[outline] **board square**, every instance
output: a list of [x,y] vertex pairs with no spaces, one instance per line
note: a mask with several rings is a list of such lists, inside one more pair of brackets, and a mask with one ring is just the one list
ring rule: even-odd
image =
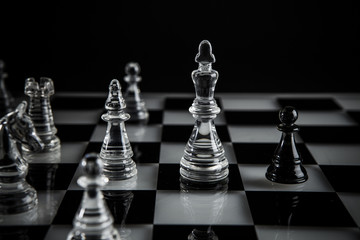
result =
[[336,227],[352,227],[357,226],[335,192],[269,192],[247,191],[247,197],[255,225],[273,225],[310,226],[315,227],[319,226]]
[[[181,189],[180,178],[180,164],[160,164],[159,168],[159,172],[157,189],[162,190],[179,190]],[[229,172],[228,183],[226,187],[229,191],[232,190],[243,190],[244,188],[241,180],[240,173],[238,169],[236,164],[229,164]]]
[[278,98],[278,101],[282,108],[283,107],[288,106],[292,106],[296,108],[298,110],[339,110],[342,108],[331,98]]
[[352,118],[359,124],[360,124],[360,111],[348,111],[348,113],[351,117]]
[[148,124],[162,124],[163,120],[163,111],[161,110],[148,110],[149,114],[149,119],[147,123]]
[[[270,164],[272,160],[273,156],[278,144],[274,143],[233,143],[233,147],[236,157],[238,163],[245,164]],[[304,143],[299,143],[295,146],[297,146],[298,151],[302,158],[304,164],[314,164],[316,163],[314,159],[308,149]]]
[[[278,144],[280,140],[281,136],[281,132],[277,130],[275,126],[265,125],[228,125],[228,129],[232,143],[274,143]],[[299,134],[295,134],[295,139],[297,143],[303,142]]]
[[258,164],[239,164],[239,168],[241,175],[243,184],[246,191],[292,191],[321,192],[334,192],[334,190],[321,170],[318,165],[304,165],[307,172],[309,178],[305,183],[297,184],[282,184],[273,182],[268,180],[265,176],[266,170],[267,172],[268,165]]
[[72,225],[74,217],[80,205],[82,199],[83,193],[83,191],[79,191],[67,190],[63,199],[59,207],[56,215],[53,221],[53,224],[65,224]]
[[360,199],[360,193],[353,193],[345,192],[342,192],[338,193],[339,196],[342,201],[355,221],[358,227],[360,227],[360,209],[358,203],[359,205]]
[[53,115],[55,126],[57,126],[57,124],[64,124],[64,125],[68,124],[72,125],[79,124],[87,124],[85,125],[97,124],[98,120],[99,119],[102,112],[101,110],[53,110]]
[[300,130],[299,134],[304,141],[310,143],[360,143],[360,126],[328,126],[324,127],[316,126],[317,127],[311,126],[303,126]]
[[257,125],[255,124],[264,125],[274,125],[275,127],[275,124],[279,123],[278,111],[225,111],[225,114],[226,120],[228,124],[237,125]]
[[321,165],[320,167],[331,184],[337,192],[360,192],[360,180],[358,174],[360,170],[360,166],[343,166],[325,165]]
[[29,211],[17,214],[0,215],[0,226],[37,226],[41,225],[45,226],[51,224],[58,210],[60,203],[61,203],[65,193],[65,191],[53,190],[48,190],[44,191],[40,190],[37,190],[38,202],[37,207],[36,207]]
[[53,110],[62,109],[67,109],[65,110],[74,109],[78,109],[82,110],[89,109],[103,109],[105,104],[106,98],[98,97],[71,97],[67,96],[67,97],[58,96],[54,97],[51,102],[51,106]]
[[37,190],[66,190],[70,184],[71,181],[78,166],[78,164],[29,164],[29,169],[27,177],[27,181]]
[[60,138],[61,142],[74,142],[79,141],[77,142],[84,141],[89,141],[91,135],[95,127],[95,125],[66,125],[58,124],[57,126],[56,124],[57,131],[58,129],[57,136]]
[[315,240],[323,239],[330,240],[336,240],[340,239],[345,240],[355,240],[360,238],[360,230],[357,228],[343,228],[313,227],[287,226],[256,226],[256,232],[259,240],[278,239],[292,239],[296,240],[300,239]]
[[156,198],[155,209],[154,224],[165,224],[188,225],[252,225],[253,223],[244,191],[201,191],[189,191],[185,192],[175,191],[158,190]]
[[202,231],[208,231],[211,229],[219,239],[238,239],[257,240],[255,230],[253,226],[207,226],[199,225],[201,226],[194,225],[196,226],[178,225],[155,225],[153,232],[153,239],[167,239],[170,235],[172,240],[181,240],[188,239],[188,237],[192,232],[195,229]]
[[[125,222],[129,224],[152,224],[154,219],[155,200],[156,198],[156,191],[148,190],[145,191],[141,190],[132,191],[133,195],[134,194],[133,198],[129,207],[129,211],[126,217]],[[146,201],[143,200],[146,199]]]
[[8,240],[13,239],[18,239],[35,240],[44,239],[45,236],[49,228],[49,226],[20,226],[22,227],[17,226],[14,226],[10,227],[0,227],[0,239]]
[[351,165],[360,166],[360,144],[332,144],[312,143],[308,143],[307,146],[309,150],[316,160],[317,163],[321,165]]

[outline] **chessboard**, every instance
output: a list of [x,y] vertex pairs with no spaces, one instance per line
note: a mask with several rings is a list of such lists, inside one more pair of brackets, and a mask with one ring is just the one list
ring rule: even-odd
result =
[[[219,93],[215,95],[218,105],[222,110],[215,120],[216,129],[225,149],[229,165],[229,181],[225,186],[210,190],[196,190],[183,188],[180,183],[179,164],[186,143],[190,136],[195,120],[188,111],[194,99],[194,94],[168,93],[142,93],[151,118],[145,126],[126,122],[126,129],[131,143],[138,172],[135,178],[108,184],[103,189],[104,197],[114,218],[115,225],[123,239],[149,240],[166,239],[186,239],[194,231],[212,231],[220,240],[229,239],[267,240],[272,239],[338,239],[347,240],[360,238],[360,94],[332,93],[246,93]],[[99,117],[105,112],[104,105],[108,93],[73,93],[59,92],[54,95],[51,102],[57,134],[61,141],[61,157],[59,161],[30,163],[27,179],[38,192],[39,203],[35,214],[10,215],[0,218],[0,239],[56,240],[65,239],[72,226],[73,218],[81,202],[83,190],[76,182],[80,175],[79,163],[86,153],[95,152],[99,153],[106,129],[106,123]],[[278,184],[265,179],[265,173],[282,133],[275,128],[279,122],[278,111],[285,106],[294,106],[298,111],[299,117],[296,123],[301,127],[296,137],[297,145],[309,178],[304,184]]]

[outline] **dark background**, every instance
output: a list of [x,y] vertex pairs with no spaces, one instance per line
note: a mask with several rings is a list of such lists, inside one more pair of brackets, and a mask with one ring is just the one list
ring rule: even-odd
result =
[[206,39],[210,41],[217,61],[213,66],[219,73],[220,77],[215,90],[220,92],[358,92],[360,75],[359,67],[360,47],[359,30],[360,14],[358,1],[319,2],[315,1],[183,1],[176,0],[163,2],[145,1],[118,1],[114,4],[103,1],[95,4],[87,3],[80,4],[68,3],[26,4],[18,2],[10,4],[1,4],[1,13],[0,58],[6,62],[6,70],[9,75],[6,83],[10,91],[22,93],[25,78],[45,76],[53,78],[56,91],[107,91],[110,80],[116,78],[122,81],[125,63],[136,60],[141,66],[143,80],[140,85],[142,92],[194,92],[193,85],[190,77],[191,71],[197,68],[194,58],[201,40]]

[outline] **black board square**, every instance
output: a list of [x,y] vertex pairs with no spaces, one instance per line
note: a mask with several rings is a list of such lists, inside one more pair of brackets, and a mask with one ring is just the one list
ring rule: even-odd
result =
[[360,126],[328,126],[324,127],[312,126],[302,126],[299,132],[299,134],[306,144],[307,143],[313,142],[320,143],[360,143]]
[[72,225],[74,217],[80,205],[82,199],[83,193],[83,191],[78,191],[68,190],[65,194],[65,195],[59,207],[56,215],[53,221],[53,224],[68,224]]
[[44,163],[38,164],[33,164],[29,163],[29,169],[27,177],[27,181],[37,190],[67,190],[68,187],[79,164],[42,164]]
[[356,225],[349,213],[346,209],[336,193],[332,192],[259,192],[252,191],[254,192],[246,192],[246,193],[255,225],[283,225],[320,227],[355,227]]
[[258,111],[260,112],[254,111],[224,111],[225,116],[227,124],[238,125],[274,125],[274,126],[280,122],[279,120],[279,116],[278,112],[270,111]]
[[63,142],[67,141],[71,142],[80,141],[89,141],[95,127],[95,125],[62,125],[58,124],[57,126],[56,124],[57,131],[58,129],[57,135],[60,139]]
[[347,166],[321,165],[320,167],[329,181],[330,183],[337,192],[355,192],[360,193],[360,180],[359,176],[360,166]]
[[[137,190],[135,191],[130,191],[133,195],[131,202],[129,202],[128,212],[125,218],[125,224],[152,224],[154,218],[156,191],[148,190]],[[111,207],[108,200],[105,201],[109,204],[110,210],[115,218],[115,223],[121,223],[122,218],[116,218],[116,214]]]
[[103,109],[105,105],[106,98],[94,97],[61,97],[57,96],[51,99],[51,105],[52,109],[64,109],[68,110],[79,109],[85,110],[94,109]]
[[180,175],[179,171],[180,167],[180,164],[160,164],[159,167],[158,175],[157,188],[159,190],[180,190]]
[[0,239],[3,240],[19,240],[23,239],[30,240],[35,240],[44,239],[48,231],[49,227],[50,226],[5,226],[7,227],[1,226],[0,229]]
[[[194,226],[190,225],[154,225],[153,234],[153,239],[168,239],[170,235],[172,240],[182,240],[187,239],[194,229],[201,231],[205,231],[205,232],[209,230],[210,226],[201,225]],[[257,238],[254,226],[237,226],[227,225],[225,226],[211,226],[211,228],[216,236],[220,239],[236,239],[257,240]],[[211,239],[209,238],[203,238],[206,239]]]
[[348,113],[351,117],[352,118],[359,124],[360,124],[360,111],[348,111]]
[[292,106],[296,108],[298,110],[341,110],[341,107],[331,98],[278,98],[278,102],[281,106],[282,107],[288,106]]

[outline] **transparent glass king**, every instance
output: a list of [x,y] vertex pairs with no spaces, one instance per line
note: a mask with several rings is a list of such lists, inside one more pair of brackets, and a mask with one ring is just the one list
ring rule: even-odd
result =
[[220,112],[220,109],[217,105],[214,95],[215,86],[218,79],[218,72],[212,69],[212,65],[215,61],[215,57],[212,53],[212,48],[209,41],[203,40],[199,46],[199,52],[196,56],[195,60],[199,65],[198,69],[193,71],[191,76],[194,83],[196,96],[191,107],[189,108],[189,112],[192,114],[196,121],[191,135],[186,145],[183,156],[180,162],[180,171],[181,177],[189,181],[208,182],[220,181],[225,179],[228,175],[228,162],[225,156],[225,152],[216,130],[214,120]]

